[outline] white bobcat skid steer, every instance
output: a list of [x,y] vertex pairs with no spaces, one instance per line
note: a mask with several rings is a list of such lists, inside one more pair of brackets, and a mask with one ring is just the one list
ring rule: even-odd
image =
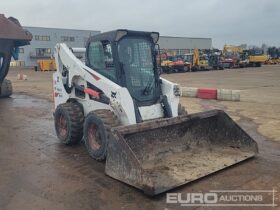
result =
[[156,49],[159,34],[155,32],[146,32],[123,30],[118,30],[96,35],[89,38],[86,48],[85,64],[74,55],[65,44],[56,44],[55,53],[57,71],[53,76],[54,83],[55,119],[55,126],[58,137],[62,142],[68,145],[75,144],[83,138],[90,156],[97,160],[106,160],[106,174],[141,189],[149,195],[154,195],[191,181],[246,159],[255,155],[257,148],[255,141],[251,138],[222,111],[215,110],[191,115],[187,115],[185,110],[179,103],[180,90],[179,86],[160,77],[156,59],[158,49]]

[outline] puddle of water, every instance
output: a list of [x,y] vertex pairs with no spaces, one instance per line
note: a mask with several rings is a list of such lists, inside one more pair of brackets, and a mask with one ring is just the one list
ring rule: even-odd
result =
[[12,97],[8,99],[11,103],[11,107],[18,108],[31,108],[29,107],[36,108],[49,108],[49,102],[43,99],[38,99],[33,97],[22,95],[13,95]]

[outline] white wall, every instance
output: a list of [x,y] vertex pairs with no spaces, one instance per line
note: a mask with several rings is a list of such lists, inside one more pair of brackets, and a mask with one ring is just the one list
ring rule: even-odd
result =
[[192,49],[196,48],[201,49],[211,49],[212,47],[212,39],[210,38],[196,38],[180,37],[176,37],[160,36],[159,40],[158,44],[159,43],[161,49]]
[[[46,28],[40,27],[22,27],[25,29],[29,31],[33,36],[33,40],[32,40],[30,45],[24,46],[24,53],[20,53],[19,56],[19,60],[23,61],[25,62],[25,66],[36,66],[37,64],[37,59],[41,59],[39,58],[31,58],[30,54],[31,55],[36,55],[36,48],[51,48],[51,55],[53,52],[54,46],[58,43],[62,42],[61,37],[64,36],[70,36],[75,38],[75,42],[66,42],[66,44],[70,47],[84,47],[85,40],[90,36],[100,33],[100,31],[81,30],[67,29]],[[50,36],[50,41],[41,41],[35,40],[35,35],[44,36]]]

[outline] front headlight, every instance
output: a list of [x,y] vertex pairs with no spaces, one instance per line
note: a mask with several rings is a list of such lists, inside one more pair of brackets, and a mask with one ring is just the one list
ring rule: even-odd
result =
[[179,85],[174,85],[173,90],[175,96],[181,96],[181,89]]

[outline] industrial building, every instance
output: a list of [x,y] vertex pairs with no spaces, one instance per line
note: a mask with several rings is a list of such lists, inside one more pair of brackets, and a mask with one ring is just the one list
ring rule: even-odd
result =
[[19,62],[13,62],[12,65],[29,66],[37,66],[37,59],[46,59],[50,58],[53,54],[54,46],[58,43],[64,42],[70,47],[84,47],[87,40],[90,36],[100,33],[100,31],[90,30],[86,30],[64,29],[53,28],[35,27],[22,27],[28,31],[33,34],[33,39],[30,44],[19,49]]
[[[33,35],[33,39],[30,45],[23,47],[19,49],[19,60],[10,64],[13,66],[27,66],[29,67],[37,65],[37,59],[46,59],[51,58],[53,54],[54,46],[58,43],[64,42],[70,47],[85,47],[88,37],[100,33],[100,31],[96,30],[87,30],[65,29],[56,28],[34,27],[23,27],[27,30]],[[212,46],[212,38],[197,38],[181,37],[161,36],[159,40],[160,49],[165,52],[169,52],[182,54],[191,52],[194,48],[203,49],[210,49]]]
[[210,38],[202,38],[182,37],[162,36],[160,36],[159,43],[161,51],[168,52],[172,52],[178,54],[183,54],[192,52],[194,48],[201,49],[211,49],[212,47],[212,39]]

